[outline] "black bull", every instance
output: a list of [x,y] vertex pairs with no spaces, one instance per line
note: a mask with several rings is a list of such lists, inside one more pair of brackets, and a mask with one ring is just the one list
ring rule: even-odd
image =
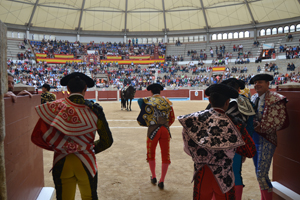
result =
[[[126,108],[127,112],[129,109],[131,112],[131,103],[133,98],[134,100],[134,97],[136,90],[133,86],[129,86],[126,90],[121,92],[121,109]],[[128,100],[130,100],[130,104],[128,108]]]

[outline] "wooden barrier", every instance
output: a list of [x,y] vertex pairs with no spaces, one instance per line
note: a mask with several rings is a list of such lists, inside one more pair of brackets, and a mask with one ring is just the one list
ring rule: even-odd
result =
[[[300,125],[299,121],[300,117],[300,88],[296,89],[297,88],[289,88],[283,89],[277,92],[287,97],[288,101],[287,105],[287,109],[290,123],[288,128],[277,132],[278,140],[278,145],[275,152],[273,159],[273,181],[275,181],[296,193],[300,196],[300,185],[299,183],[300,179],[300,175],[299,171],[300,167],[300,158],[299,154],[300,150],[300,133],[299,135]],[[283,198],[273,192],[273,199],[277,200],[282,199],[289,199],[285,197]]]
[[118,90],[114,90],[116,91],[97,91],[98,93],[98,99],[96,100],[101,101],[116,101],[118,98],[118,93],[117,95]]
[[[161,95],[166,97],[169,98],[189,98],[189,90],[187,89],[183,89],[181,90],[165,90],[161,91]],[[150,91],[144,90],[137,90],[135,95],[135,99],[150,96],[152,95]]]
[[[58,100],[59,99],[68,97],[69,95],[67,91],[61,92],[63,91],[57,91],[59,92],[53,91],[51,90],[50,92],[56,95],[56,99]],[[85,94],[85,99],[96,99],[96,96],[95,91],[87,91]],[[43,92],[41,91],[37,92],[40,94]]]
[[4,142],[6,175],[7,195],[7,199],[12,200],[32,200],[37,198],[44,185],[43,158],[43,154],[42,149],[38,147],[31,142],[31,134],[38,119],[38,116],[33,108],[41,103],[40,95],[33,95],[32,99],[27,96],[17,97],[17,102],[13,104],[11,98],[5,98],[5,122],[6,136]]
[[189,93],[190,91],[190,96],[189,94],[190,100],[204,100],[204,90],[190,90]]

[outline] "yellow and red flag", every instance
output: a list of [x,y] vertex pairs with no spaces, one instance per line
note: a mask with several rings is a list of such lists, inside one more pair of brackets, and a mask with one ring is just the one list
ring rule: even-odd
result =
[[225,66],[220,66],[218,67],[213,67],[212,70],[214,72],[224,72],[226,68]]
[[74,55],[70,54],[55,54],[54,57],[57,58],[74,58]]

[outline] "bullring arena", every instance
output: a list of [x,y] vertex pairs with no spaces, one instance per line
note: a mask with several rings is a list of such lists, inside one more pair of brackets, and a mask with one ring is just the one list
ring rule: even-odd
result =
[[[244,81],[251,94],[256,93],[249,80],[258,74],[268,74],[274,77],[269,88],[287,97],[288,101],[287,107],[290,123],[288,128],[277,132],[278,142],[269,174],[273,187],[273,200],[300,200],[300,155],[300,122],[300,0],[98,0],[0,0],[0,7],[0,200],[47,200],[56,199],[52,174],[53,152],[43,150],[32,143],[31,136],[38,116],[33,108],[41,103],[42,85],[47,82],[58,99],[68,98],[69,94],[66,88],[61,86],[60,81],[64,76],[74,72],[81,72],[92,78],[96,86],[87,90],[84,98],[97,102],[103,107],[114,141],[110,148],[96,155],[98,167],[98,196],[100,200],[189,200],[193,198],[193,178],[194,168],[192,159],[183,150],[182,128],[176,117],[205,109],[208,104],[204,91],[209,86],[230,78],[234,78]],[[138,125],[137,119],[140,109],[136,99],[151,96],[146,87],[153,83],[159,83],[165,87],[162,96],[166,96],[172,101],[176,119],[170,129],[172,137],[170,144],[171,163],[164,182],[165,188],[161,190],[150,182],[151,173],[146,158],[146,128]],[[261,195],[252,159],[246,159],[242,166],[243,188],[243,200],[260,200]],[[120,96],[127,74],[136,91],[132,104],[131,111],[121,110]],[[160,148],[156,147],[156,169],[158,179],[161,173],[161,161]],[[8,76],[9,72],[14,83],[13,90],[9,92]],[[24,89],[33,94],[31,98],[26,95],[18,95]],[[76,200],[81,200],[79,189],[76,188]],[[15,99],[5,95],[9,93],[17,95]]]
[[[192,199],[193,183],[191,183],[193,175],[193,160],[183,151],[182,128],[177,119],[171,127],[171,133],[172,137],[170,147],[171,164],[165,179],[165,190],[160,190],[157,185],[153,186],[150,182],[150,175],[149,166],[146,160],[146,128],[139,126],[136,120],[139,113],[139,108],[136,101],[132,103],[132,111],[121,111],[119,102],[99,102],[103,107],[105,113],[114,138],[114,143],[112,147],[106,151],[96,156],[99,170],[98,181],[98,193],[99,199],[119,200],[188,200]],[[247,159],[243,166],[242,173],[245,186],[243,196],[243,200],[260,199],[260,194],[259,187],[257,183],[252,159]],[[205,109],[209,101],[173,101],[174,111],[176,116],[182,115]],[[43,151],[44,157],[44,164],[45,186],[49,186],[54,187],[52,175],[49,171],[52,166],[53,153],[48,151]],[[159,178],[161,169],[160,149],[158,146],[156,154],[157,158],[157,175]],[[80,193],[77,189],[76,199],[80,200]],[[270,173],[272,178],[272,169]]]

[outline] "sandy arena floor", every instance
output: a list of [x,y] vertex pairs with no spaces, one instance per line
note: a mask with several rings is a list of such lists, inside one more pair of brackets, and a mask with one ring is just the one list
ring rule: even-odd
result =
[[[181,133],[182,129],[177,119],[171,127],[171,132],[172,136],[171,143],[171,162],[165,181],[165,190],[159,190],[158,186],[153,186],[150,182],[150,172],[148,164],[146,161],[146,128],[140,127],[136,121],[139,112],[139,108],[137,102],[132,102],[132,111],[121,111],[119,102],[100,102],[103,108],[114,138],[114,143],[112,147],[104,152],[96,155],[98,166],[98,196],[100,200],[192,200],[193,183],[191,183],[193,172],[193,162],[191,158],[183,152],[183,145]],[[247,159],[243,166],[243,178],[245,186],[243,196],[243,200],[260,200],[260,193],[257,181],[256,181],[252,159]],[[207,105],[209,101],[173,101],[174,109],[176,117],[180,115],[191,113],[196,111],[203,110]],[[52,166],[53,153],[48,151],[44,151],[44,166],[45,186],[54,187],[52,175],[49,171]],[[156,168],[158,180],[160,178],[161,166],[160,148],[157,146],[157,163]],[[76,200],[81,200],[79,191],[77,188]],[[270,179],[272,174],[270,170]]]

